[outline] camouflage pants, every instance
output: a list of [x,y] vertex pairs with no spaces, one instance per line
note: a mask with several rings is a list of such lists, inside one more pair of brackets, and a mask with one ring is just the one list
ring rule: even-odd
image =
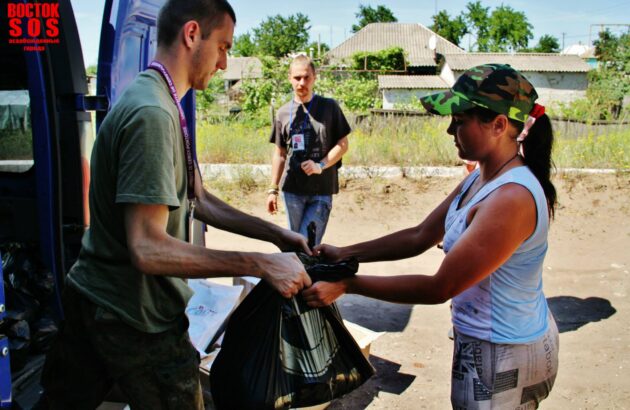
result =
[[187,331],[188,323],[185,317],[174,329],[156,334],[142,332],[123,323],[114,316],[83,297],[68,285],[64,292],[63,300],[66,317],[59,336],[47,357],[42,376],[42,382],[48,407],[52,409],[95,409],[104,399],[116,382],[131,409],[180,409],[203,410],[203,401],[198,370],[199,356],[190,342]]

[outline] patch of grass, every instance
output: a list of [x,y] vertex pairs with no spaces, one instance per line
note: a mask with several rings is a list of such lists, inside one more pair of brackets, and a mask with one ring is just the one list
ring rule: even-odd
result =
[[7,129],[3,130],[0,130],[0,160],[22,160],[33,159],[32,135],[30,129],[26,131],[22,130],[12,130]]
[[456,165],[461,163],[454,146],[452,137],[448,136],[446,132],[449,121],[443,118],[434,117],[410,118],[401,117],[391,118],[374,117],[355,128],[350,136],[350,148],[344,159],[344,163],[348,165],[365,165],[369,166],[378,165],[398,166],[403,167],[422,165]]
[[229,178],[224,175],[219,174],[210,176],[204,179],[204,185],[209,192],[228,203],[237,206],[242,205],[246,195],[258,191],[262,191],[268,182],[255,173],[252,167],[243,166],[237,169],[233,178]]
[[566,136],[560,134],[557,138],[554,150],[553,156],[556,166],[563,168],[609,168],[623,170],[630,170],[630,128],[609,133],[605,135],[600,135],[596,136],[591,133],[587,137],[579,138],[573,138]]
[[272,144],[269,143],[270,129],[253,127],[246,122],[232,121],[224,121],[215,123],[198,123],[196,141],[198,158],[201,163],[238,163],[261,164],[270,163],[273,151]]
[[[402,168],[416,166],[455,166],[461,164],[451,137],[446,132],[450,119],[442,117],[397,117],[391,118],[369,117],[355,126],[350,136],[350,148],[343,161],[345,165],[358,166],[398,166]],[[272,145],[268,141],[271,127],[261,127],[245,120],[227,120],[214,123],[198,122],[197,135],[197,148],[200,162],[212,163],[269,164],[273,150]],[[581,137],[565,134],[561,127],[556,133],[556,142],[553,155],[556,166],[560,168],[612,168],[622,170],[630,170],[630,127],[616,129],[600,135],[590,132]]]

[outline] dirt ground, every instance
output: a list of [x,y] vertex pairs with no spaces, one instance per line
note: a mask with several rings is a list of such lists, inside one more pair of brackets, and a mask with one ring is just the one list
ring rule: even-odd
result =
[[[630,173],[601,175],[569,174],[556,176],[554,181],[558,190],[559,203],[555,221],[551,224],[549,251],[544,266],[544,290],[560,329],[560,370],[550,397],[541,405],[541,409],[621,409],[630,406],[630,313]],[[450,407],[449,392],[452,341],[447,338],[450,322],[448,304],[433,306],[413,306],[392,304],[346,294],[339,302],[344,318],[372,330],[386,333],[372,344],[370,360],[378,373],[359,389],[332,403],[332,409],[444,409]],[[419,179],[368,179],[343,181],[344,189],[334,200],[333,211],[323,242],[341,245],[374,238],[389,232],[416,224],[456,186],[460,179],[434,177]],[[359,273],[380,275],[405,274],[434,274],[442,258],[442,251],[436,248],[412,259],[394,262],[363,264]],[[272,245],[211,229],[207,236],[207,247],[259,251],[275,251]],[[238,205],[242,210],[286,226],[286,214],[270,216],[264,212],[265,193],[256,193],[241,198]]]

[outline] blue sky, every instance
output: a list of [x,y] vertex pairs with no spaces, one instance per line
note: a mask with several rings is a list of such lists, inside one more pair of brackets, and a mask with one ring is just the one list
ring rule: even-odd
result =
[[[381,4],[391,9],[399,22],[431,24],[431,16],[435,14],[436,6],[438,10],[447,10],[451,16],[459,15],[470,0],[383,0],[379,1],[365,0],[232,0],[237,17],[236,35],[250,31],[268,16],[280,14],[285,16],[299,12],[309,16],[311,24],[311,39],[316,42],[319,38],[323,42],[336,46],[352,34],[351,27],[357,20],[355,16],[360,4],[375,6]],[[545,34],[554,35],[562,45],[563,32],[565,46],[578,43],[587,44],[592,24],[615,24],[630,23],[630,1],[612,0],[532,0],[500,1],[482,0],[482,5],[491,9],[504,4],[509,5],[516,10],[525,12],[529,22],[533,25],[534,39],[529,42],[531,46],[535,45],[539,37]],[[104,0],[71,0],[78,24],[86,65],[96,64],[101,21]],[[591,39],[596,38],[598,27],[592,27]],[[611,27],[612,31],[618,33],[627,28]],[[465,38],[460,45],[465,48],[469,45]]]

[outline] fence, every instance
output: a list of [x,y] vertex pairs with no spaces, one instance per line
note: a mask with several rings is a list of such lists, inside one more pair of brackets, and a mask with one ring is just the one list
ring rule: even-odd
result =
[[[554,132],[558,135],[577,138],[586,137],[590,135],[596,136],[619,132],[630,129],[630,121],[626,120],[614,121],[595,121],[591,122],[571,120],[551,117]],[[358,126],[371,126],[395,119],[411,124],[416,123],[419,127],[428,121],[436,121],[436,116],[424,112],[412,110],[380,109],[370,110],[370,115],[358,115],[354,117],[354,123]],[[450,121],[449,117],[442,117],[445,122]]]

